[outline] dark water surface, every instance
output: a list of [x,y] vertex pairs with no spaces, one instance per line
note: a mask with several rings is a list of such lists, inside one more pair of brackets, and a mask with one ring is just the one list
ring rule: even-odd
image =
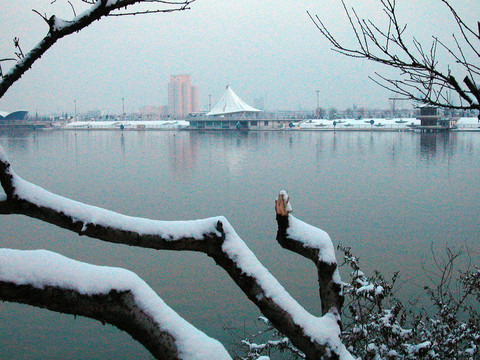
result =
[[[368,270],[378,269],[389,274],[400,269],[406,295],[414,296],[423,280],[421,264],[431,259],[431,251],[440,252],[443,247],[467,243],[474,251],[480,250],[480,133],[437,134],[332,132],[252,132],[248,134],[229,132],[204,133],[188,132],[60,132],[25,133],[21,136],[0,136],[0,142],[19,175],[51,191],[70,198],[130,215],[166,220],[191,219],[225,215],[262,262],[306,308],[319,315],[320,308],[314,267],[306,261],[281,249],[275,241],[276,228],[273,203],[279,190],[284,189],[291,194],[295,216],[327,231],[335,244],[350,245]],[[167,303],[190,322],[227,345],[233,341],[222,325],[241,328],[255,319],[259,314],[222,270],[203,254],[154,251],[104,243],[85,237],[81,237],[40,221],[18,216],[2,216],[0,220],[0,241],[2,247],[24,249],[48,249],[75,259],[101,265],[124,267],[135,272],[150,284]],[[16,304],[0,303],[0,359],[115,359],[148,358],[150,354],[127,335],[110,326],[104,326],[92,320],[63,315]]]

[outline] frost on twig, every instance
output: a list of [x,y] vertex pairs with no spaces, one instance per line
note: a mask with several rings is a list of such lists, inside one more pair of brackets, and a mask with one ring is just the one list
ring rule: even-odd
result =
[[[479,298],[475,299],[473,290],[479,286],[478,268],[467,268],[456,277],[457,266],[465,266],[464,260],[459,257],[460,253],[447,248],[446,255],[438,257],[433,253],[433,266],[439,273],[432,273],[431,284],[426,283],[424,289],[431,301],[431,305],[425,298],[421,301],[401,300],[395,297],[398,290],[398,271],[388,281],[378,270],[370,277],[361,272],[358,258],[353,255],[350,248],[339,246],[339,250],[343,253],[343,263],[351,268],[349,281],[345,285],[346,305],[343,312],[344,326],[342,337],[349,350],[358,358],[385,359],[425,359],[429,360],[446,359],[470,360],[477,359],[480,353],[478,342],[480,338],[480,317],[478,313]],[[468,277],[471,281],[463,282],[464,276]],[[473,306],[464,306],[466,302]],[[440,275],[437,280],[434,275]]]
[[245,349],[246,354],[240,357],[243,360],[249,360],[270,359],[270,356],[280,353],[287,353],[292,354],[292,358],[299,359],[304,359],[307,357],[303,353],[294,346],[289,339],[275,329],[271,323],[264,317],[259,317],[258,320],[262,327],[256,333],[247,335],[247,337],[241,340],[242,347]]

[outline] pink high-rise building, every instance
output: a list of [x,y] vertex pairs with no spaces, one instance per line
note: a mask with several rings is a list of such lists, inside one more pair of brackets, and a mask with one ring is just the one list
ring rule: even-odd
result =
[[184,118],[191,113],[198,112],[198,90],[197,86],[191,86],[191,79],[190,75],[185,74],[183,75],[173,75],[170,77],[170,81],[168,85],[168,107],[169,115],[174,118]]

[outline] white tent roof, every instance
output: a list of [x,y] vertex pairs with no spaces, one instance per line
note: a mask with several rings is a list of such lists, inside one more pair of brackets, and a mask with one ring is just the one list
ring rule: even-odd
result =
[[207,114],[207,116],[223,115],[228,114],[238,113],[245,112],[261,112],[261,110],[254,108],[246,103],[236,94],[234,92],[229,85],[228,85],[224,94],[215,106]]

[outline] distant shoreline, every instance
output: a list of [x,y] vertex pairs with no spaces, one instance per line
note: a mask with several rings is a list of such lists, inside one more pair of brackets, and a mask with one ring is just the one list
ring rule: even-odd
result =
[[[245,123],[250,123],[248,127],[235,128],[235,126],[224,128],[221,121],[203,123],[202,126],[183,120],[134,121],[79,121],[68,123],[62,123],[0,124],[0,132],[4,133],[10,131],[53,131],[57,130],[74,131],[181,131],[208,132],[217,132],[222,131],[243,133],[248,132],[294,131],[361,132],[420,132],[420,120],[415,118],[387,119],[379,118],[377,119],[338,119],[334,120],[322,119],[309,119],[298,121],[285,119],[241,120]],[[476,117],[457,118],[455,128],[449,130],[452,132],[480,132],[480,123]],[[442,129],[435,129],[428,130],[445,131]]]
[[[107,130],[130,131],[176,131],[180,130],[189,131],[235,131],[239,132],[256,131],[351,131],[374,132],[407,132],[418,131],[421,124],[420,118],[366,118],[364,119],[306,119],[302,120],[288,119],[220,119],[214,120],[198,119],[189,121],[179,120],[135,121],[131,120],[121,121],[80,121],[68,123],[60,128],[63,130]],[[476,117],[465,117],[456,119],[456,127],[450,131],[480,131],[480,124]],[[444,131],[444,128],[431,128],[422,130],[434,131]]]
[[[420,131],[412,129],[386,128],[379,128],[367,129],[361,128],[357,129],[347,128],[341,128],[333,129],[335,128],[319,129],[304,128],[282,129],[254,129],[244,130],[222,129],[191,129],[187,128],[181,129],[137,129],[129,129],[99,128],[92,128],[88,129],[84,128],[69,129],[65,128],[60,128],[56,129],[51,129],[53,131],[57,130],[64,131],[79,131],[84,132],[93,131],[135,132],[179,131],[194,132],[228,132],[237,133],[260,132],[338,132],[391,132],[414,133],[420,133]],[[461,129],[453,129],[449,132],[480,132],[480,128],[463,128]],[[48,131],[49,129],[44,129]]]

